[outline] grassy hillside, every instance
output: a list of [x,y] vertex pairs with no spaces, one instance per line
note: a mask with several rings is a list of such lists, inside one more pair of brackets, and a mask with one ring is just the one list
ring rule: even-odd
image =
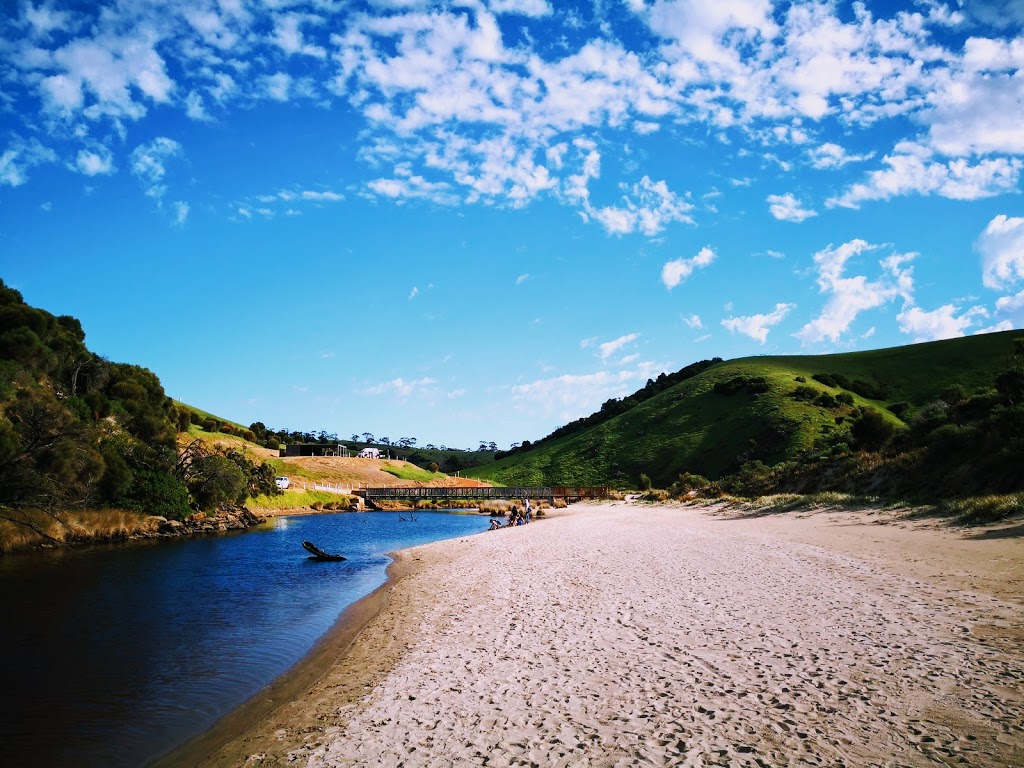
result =
[[[508,456],[468,474],[500,484],[610,484],[622,487],[636,487],[643,472],[658,486],[667,486],[684,470],[714,479],[737,470],[746,462],[759,459],[769,466],[815,446],[825,438],[843,441],[863,408],[877,411],[885,421],[901,425],[955,384],[968,390],[991,389],[995,375],[1009,367],[1017,331],[872,351],[818,356],[753,357],[721,362],[593,428]],[[816,375],[828,381],[837,378],[843,385],[831,386],[814,379]]]

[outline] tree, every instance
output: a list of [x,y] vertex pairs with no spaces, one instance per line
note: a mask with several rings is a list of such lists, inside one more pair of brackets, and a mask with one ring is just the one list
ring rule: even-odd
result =
[[360,438],[360,434],[354,433],[351,437],[351,441],[354,442],[359,442]]
[[374,435],[368,432],[361,433],[365,443],[369,445],[374,442]]

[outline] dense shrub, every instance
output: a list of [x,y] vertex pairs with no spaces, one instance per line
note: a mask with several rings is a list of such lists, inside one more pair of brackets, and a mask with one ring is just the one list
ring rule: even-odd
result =
[[713,389],[716,394],[733,395],[742,391],[745,391],[757,394],[768,391],[769,387],[768,382],[764,377],[748,375],[745,374],[736,376],[728,380],[716,382]]
[[857,447],[863,450],[877,451],[893,438],[896,432],[896,427],[877,410],[869,408],[863,411],[860,417],[851,425],[850,433]]
[[813,379],[825,385],[826,386],[834,388],[838,386],[835,379],[830,374],[819,373],[812,376]]

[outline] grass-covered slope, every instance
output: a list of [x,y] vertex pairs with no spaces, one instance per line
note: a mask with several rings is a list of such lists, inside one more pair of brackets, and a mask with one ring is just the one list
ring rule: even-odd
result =
[[[1022,334],[1013,331],[871,351],[817,356],[752,357],[722,362],[668,389],[596,427],[519,452],[472,472],[474,476],[500,484],[610,484],[621,487],[636,487],[641,473],[648,475],[656,486],[667,486],[684,470],[716,479],[755,458],[772,465],[814,445],[823,437],[845,434],[861,408],[877,409],[886,420],[899,424],[902,420],[887,408],[891,406],[906,420],[953,385],[960,385],[969,391],[991,388],[995,376],[1009,366],[1013,351],[1013,338]],[[840,402],[822,404],[814,401],[814,393],[840,396]],[[829,386],[814,379],[822,374],[841,380],[843,386]],[[793,397],[799,387],[803,387],[804,400]]]

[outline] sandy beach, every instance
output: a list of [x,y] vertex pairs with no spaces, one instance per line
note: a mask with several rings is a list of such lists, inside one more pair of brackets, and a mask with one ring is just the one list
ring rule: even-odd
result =
[[634,765],[827,766],[1024,765],[1024,533],[1019,523],[980,531],[906,523],[879,511],[749,516],[697,508],[617,504],[574,506],[535,524],[420,547],[401,553],[388,584],[354,607],[305,661],[206,735],[165,759],[160,765],[440,766],[459,765],[603,766]]

